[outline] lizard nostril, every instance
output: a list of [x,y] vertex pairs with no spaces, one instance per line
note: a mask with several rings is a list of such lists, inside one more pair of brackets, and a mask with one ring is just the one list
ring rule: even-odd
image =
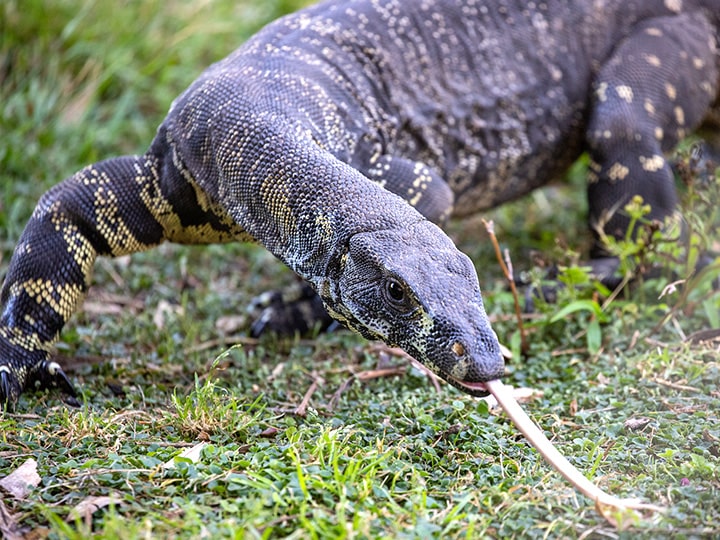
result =
[[454,354],[459,357],[464,356],[466,351],[465,347],[464,346],[461,342],[457,341],[452,344],[451,349]]

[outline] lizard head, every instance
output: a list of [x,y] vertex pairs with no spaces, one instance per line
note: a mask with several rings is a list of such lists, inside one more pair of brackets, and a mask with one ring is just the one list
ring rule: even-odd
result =
[[368,339],[379,339],[392,346],[399,346],[432,371],[457,388],[472,395],[487,395],[484,382],[503,377],[504,364],[496,334],[491,327],[484,309],[476,272],[469,258],[459,250],[440,228],[426,221],[420,221],[403,228],[356,233],[350,238],[347,252],[344,256],[332,301],[326,302],[329,312]]

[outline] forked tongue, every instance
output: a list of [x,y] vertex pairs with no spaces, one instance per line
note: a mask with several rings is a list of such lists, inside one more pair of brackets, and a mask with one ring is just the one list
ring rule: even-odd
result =
[[505,412],[530,443],[542,456],[555,469],[579,491],[595,502],[596,511],[617,528],[623,529],[636,523],[641,518],[634,510],[644,510],[654,512],[663,512],[665,508],[631,499],[620,499],[605,492],[589,480],[558,451],[539,428],[522,409],[512,395],[511,389],[503,384],[500,380],[496,379],[482,384],[495,398]]

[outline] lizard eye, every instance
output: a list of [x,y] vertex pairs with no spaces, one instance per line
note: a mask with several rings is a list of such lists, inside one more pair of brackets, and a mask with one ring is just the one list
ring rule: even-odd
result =
[[396,309],[403,312],[409,311],[412,307],[409,296],[407,294],[404,286],[398,279],[391,277],[386,279],[384,286],[384,294],[386,299],[391,306]]

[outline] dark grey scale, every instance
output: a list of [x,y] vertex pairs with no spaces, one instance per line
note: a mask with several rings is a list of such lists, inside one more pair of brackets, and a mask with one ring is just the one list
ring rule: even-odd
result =
[[437,173],[421,162],[413,161],[400,157],[383,155],[376,158],[370,163],[357,164],[356,168],[368,178],[394,194],[398,195],[407,201],[426,218],[435,223],[444,223],[452,213],[454,195],[447,183]]

